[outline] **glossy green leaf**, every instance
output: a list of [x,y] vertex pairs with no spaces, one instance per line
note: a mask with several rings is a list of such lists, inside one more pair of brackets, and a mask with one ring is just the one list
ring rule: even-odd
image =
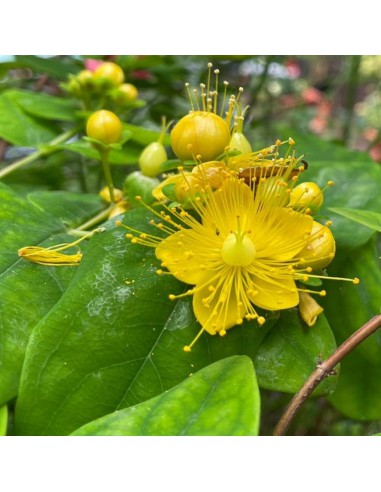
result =
[[72,100],[62,98],[53,96],[47,94],[15,89],[8,92],[15,101],[20,105],[22,109],[30,115],[50,120],[67,121],[74,121],[76,110],[74,101]]
[[33,327],[51,308],[59,299],[75,273],[75,267],[46,267],[34,264],[18,257],[17,249],[29,245],[51,245],[68,241],[73,241],[73,237],[66,233],[67,226],[75,226],[96,213],[101,207],[99,197],[83,196],[66,192],[36,192],[31,194],[29,199],[22,198],[5,186],[0,184],[0,227],[1,231],[0,246],[0,313],[0,405],[16,396],[27,343]]
[[0,137],[10,143],[15,145],[36,147],[41,144],[46,143],[53,139],[59,132],[51,124],[33,117],[24,112],[12,91],[8,91],[0,94]]
[[333,222],[332,230],[339,248],[354,249],[366,243],[374,233],[368,228],[354,223],[330,210],[332,208],[344,208],[368,210],[379,212],[381,208],[381,169],[380,165],[372,161],[368,153],[351,150],[342,145],[327,141],[311,134],[300,134],[289,128],[285,128],[281,133],[280,139],[292,136],[296,142],[296,148],[298,155],[302,155],[308,163],[308,169],[301,174],[298,182],[316,181],[323,189],[329,180],[334,181],[335,185],[324,192],[324,204],[317,217],[321,222],[331,218]]
[[327,189],[324,194],[324,204],[319,214],[322,220],[328,218],[333,221],[332,230],[338,247],[353,250],[368,242],[375,232],[366,227],[353,222],[344,217],[333,212],[333,208],[346,208],[379,211],[381,207],[381,195],[379,191],[381,187],[381,167],[373,162],[365,163],[352,161],[350,152],[348,150],[348,157],[346,162],[331,162],[329,167],[318,162],[313,162],[308,170],[302,176],[302,181],[316,181],[321,187],[325,186],[328,180],[333,180],[336,185]]
[[381,232],[381,214],[373,211],[363,210],[358,210],[343,208],[330,208],[330,211],[347,218],[355,222],[363,225],[376,231]]
[[235,356],[222,360],[210,365],[199,371],[172,389],[152,399],[137,405],[106,416],[88,424],[76,431],[74,435],[170,436],[233,436],[258,435],[260,408],[260,397],[252,360],[244,356],[239,357]]
[[[335,338],[324,315],[319,316],[315,326],[309,327],[302,322],[296,310],[282,311],[278,321],[264,339],[259,348],[254,360],[259,385],[266,389],[291,393],[297,392],[316,367],[318,362],[328,357],[336,348]],[[337,383],[337,376],[331,376],[319,385],[313,395],[326,394],[333,392]]]
[[0,436],[5,436],[7,432],[8,418],[8,410],[6,405],[0,407]]
[[[380,262],[374,240],[367,244],[349,255],[338,255],[330,269],[330,274],[337,274],[350,278],[358,277],[361,284],[344,283],[338,288],[331,288],[323,302],[328,317],[337,339],[340,344],[375,315],[380,313],[381,303],[381,277]],[[333,404],[346,416],[360,420],[381,419],[381,388],[380,384],[381,370],[381,333],[379,329],[361,344],[350,354],[345,357],[341,363],[341,371],[337,389],[332,398]]]
[[[261,340],[275,320],[270,318],[263,328],[254,322],[248,322],[229,331],[225,337],[203,335],[189,354],[181,349],[190,343],[200,329],[193,315],[190,299],[170,301],[168,295],[182,292],[186,287],[170,276],[159,276],[155,273],[159,263],[151,249],[130,243],[125,237],[125,230],[110,222],[108,231],[93,237],[86,248],[83,259],[69,288],[51,311],[35,328],[28,348],[16,411],[16,433],[21,434],[68,434],[84,424],[111,412],[145,401],[178,384],[193,373],[213,362],[234,355],[246,355],[253,357]],[[124,215],[124,220],[132,227],[152,233],[152,227],[148,223],[152,215],[144,209],[136,209]]]

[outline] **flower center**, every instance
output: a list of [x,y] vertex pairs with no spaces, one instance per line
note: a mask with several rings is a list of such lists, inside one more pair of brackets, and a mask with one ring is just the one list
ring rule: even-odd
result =
[[233,266],[246,266],[252,263],[255,258],[256,254],[256,249],[251,239],[244,233],[243,234],[231,232],[225,239],[222,247],[221,254],[222,258],[226,264]]

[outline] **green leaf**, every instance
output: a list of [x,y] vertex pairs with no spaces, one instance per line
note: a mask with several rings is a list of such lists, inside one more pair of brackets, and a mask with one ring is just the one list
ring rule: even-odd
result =
[[[125,238],[125,230],[110,223],[108,231],[93,237],[86,248],[82,261],[71,284],[60,300],[34,330],[28,348],[16,411],[16,433],[21,434],[69,434],[84,424],[107,414],[152,398],[178,384],[193,373],[215,361],[234,355],[254,356],[260,342],[276,318],[269,318],[262,328],[254,321],[232,328],[224,338],[203,334],[190,353],[183,352],[183,346],[189,344],[201,328],[195,320],[189,298],[180,299],[176,302],[168,300],[169,293],[177,294],[184,291],[185,286],[170,276],[157,276],[156,271],[160,264],[151,249],[132,243]],[[152,233],[152,227],[148,223],[153,215],[144,209],[135,209],[124,214],[124,222],[139,230]]]
[[53,139],[59,133],[52,125],[38,119],[30,116],[23,111],[12,91],[8,91],[0,94],[0,137],[14,145],[37,147],[39,144],[46,143]]
[[0,248],[0,313],[0,337],[2,341],[0,347],[0,405],[16,396],[27,343],[33,327],[51,308],[59,299],[75,273],[75,267],[46,267],[34,264],[18,257],[17,249],[29,245],[50,245],[74,240],[66,232],[66,226],[74,226],[92,216],[101,208],[99,197],[89,196],[83,197],[74,193],[62,192],[36,192],[29,195],[29,199],[22,198],[5,186],[0,183],[0,199],[1,203],[0,216],[1,239]]
[[[145,146],[153,142],[158,141],[161,135],[161,131],[157,131],[148,129],[131,124],[125,123],[124,122],[124,126],[133,133],[131,139],[136,142],[143,146]],[[165,145],[170,145],[170,137],[171,136],[167,135],[163,143]]]
[[[316,368],[318,362],[328,357],[336,348],[335,338],[324,315],[319,316],[315,326],[311,327],[306,326],[300,319],[295,309],[282,311],[279,320],[263,340],[254,359],[259,386],[265,389],[290,393],[294,393],[298,391],[305,381]],[[321,383],[313,394],[317,395],[326,394],[333,392],[337,383],[337,376],[331,376]]]
[[19,67],[27,67],[37,73],[51,75],[60,79],[67,77],[71,73],[75,73],[79,71],[77,64],[73,63],[69,58],[65,60],[63,56],[44,58],[38,56],[24,55],[15,55],[16,62]]
[[330,208],[329,210],[337,214],[347,218],[355,222],[363,225],[376,231],[381,232],[381,214],[373,211],[363,210],[356,210],[344,208]]
[[[360,284],[344,283],[338,288],[332,288],[322,302],[338,342],[341,343],[375,315],[380,313],[381,301],[381,277],[380,262],[374,240],[349,255],[338,255],[330,268],[330,274],[351,278],[356,277],[360,278]],[[337,389],[332,398],[333,405],[348,417],[363,420],[381,419],[381,389],[380,385],[381,369],[381,331],[378,330],[362,343],[350,354],[341,361],[341,370]]]
[[152,399],[140,404],[106,416],[88,424],[74,432],[74,435],[168,436],[233,436],[258,435],[260,406],[260,398],[259,391],[252,362],[248,357],[243,356],[239,357],[235,356],[220,361],[206,367],[184,381],[172,389]]
[[340,208],[346,208],[379,211],[381,207],[381,195],[379,191],[381,187],[381,167],[372,162],[364,163],[352,161],[350,152],[348,152],[348,158],[346,162],[331,162],[329,167],[318,162],[311,163],[310,168],[302,174],[303,181],[316,181],[321,187],[325,186],[328,180],[334,180],[335,186],[327,189],[324,194],[324,204],[318,215],[323,219],[328,218],[333,220],[332,231],[339,248],[344,248],[348,250],[354,250],[369,241],[374,232],[367,227],[354,223],[341,215],[334,213],[331,209]]
[[50,120],[67,121],[73,121],[76,117],[75,101],[53,96],[43,93],[39,93],[28,91],[15,89],[7,92],[20,105],[22,109],[30,115]]
[[350,418],[362,421],[369,420],[381,420],[381,362],[375,364],[371,363],[357,349],[345,357],[341,363],[341,367],[338,387],[333,395],[330,399],[334,406],[345,415]]
[[7,432],[8,418],[8,410],[6,405],[0,407],[0,436],[5,436]]
[[[330,284],[327,289],[327,295],[321,301],[337,340],[340,344],[370,319],[381,312],[381,264],[375,242],[372,240],[361,248],[349,254],[338,254],[333,262],[329,267],[329,275],[338,276],[350,279],[357,277],[361,280],[358,285],[354,285],[350,282],[345,282]],[[369,338],[360,344],[356,350],[372,363],[377,365],[381,360],[381,331],[378,331]]]
[[[137,147],[136,144],[129,143],[121,150],[112,150],[109,155],[109,160],[111,164],[129,165],[138,163],[138,159],[141,152],[141,147]],[[81,155],[90,159],[96,160],[100,160],[99,152],[94,148],[86,142],[82,141],[78,141],[65,144],[59,146],[60,149],[67,150]]]
[[329,219],[333,220],[332,230],[339,248],[354,249],[366,243],[374,233],[369,228],[352,223],[342,216],[331,211],[332,208],[346,208],[379,211],[381,207],[381,167],[372,161],[366,152],[356,152],[334,143],[326,141],[310,134],[301,134],[289,129],[285,129],[282,134],[282,138],[290,135],[296,140],[296,148],[299,155],[303,154],[309,165],[308,170],[303,172],[300,177],[300,182],[315,181],[323,188],[329,180],[335,181],[335,186],[324,191],[324,204],[318,215],[322,221]]

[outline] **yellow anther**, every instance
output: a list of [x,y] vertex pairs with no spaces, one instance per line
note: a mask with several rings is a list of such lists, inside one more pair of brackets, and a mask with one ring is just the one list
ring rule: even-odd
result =
[[355,277],[352,282],[353,282],[354,285],[356,285],[360,283],[360,282],[359,278]]
[[183,348],[184,352],[191,352],[191,347],[189,346],[184,346]]
[[172,294],[169,294],[168,298],[172,301],[176,299],[176,296]]
[[329,180],[327,183],[328,186],[334,186],[335,183],[333,182],[335,181]]
[[323,290],[319,292],[319,295],[323,297],[326,296],[326,292],[327,291]]
[[260,326],[262,326],[265,322],[265,318],[261,316],[257,318],[257,321]]

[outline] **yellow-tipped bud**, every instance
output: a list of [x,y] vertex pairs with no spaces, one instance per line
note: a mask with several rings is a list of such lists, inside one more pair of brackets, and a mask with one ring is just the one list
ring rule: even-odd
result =
[[100,110],[93,113],[87,121],[86,130],[88,136],[105,144],[117,143],[120,140],[122,132],[122,124],[120,120],[113,112],[106,110]]
[[161,164],[168,160],[167,153],[165,148],[162,143],[158,142],[152,142],[144,149],[139,158],[139,165],[142,172],[145,176],[156,177],[160,172],[160,168]]
[[225,147],[228,146],[230,139],[230,131],[227,123],[219,116],[211,112],[203,111],[194,111],[184,117],[176,124],[171,133],[171,142],[172,148],[177,157],[182,160],[191,160],[195,155],[200,155],[203,162],[212,160],[225,151]]
[[332,232],[329,228],[315,221],[314,221],[310,236],[306,246],[301,252],[299,256],[304,259],[303,263],[303,267],[311,266],[315,270],[325,268],[332,260],[334,258],[336,249],[335,242]]
[[133,102],[138,98],[138,91],[136,87],[132,84],[128,83],[126,83],[119,86],[116,93],[116,101],[120,104],[125,104]]
[[122,68],[118,65],[112,62],[104,62],[95,70],[94,75],[94,80],[107,80],[111,85],[115,86],[119,86],[123,83],[124,79],[124,74]]
[[316,213],[321,207],[323,203],[323,192],[317,184],[313,182],[306,182],[300,184],[293,189],[290,194],[290,206],[297,210],[302,210],[310,207],[312,213]]
[[[105,201],[109,203],[111,203],[112,202],[110,194],[109,186],[105,186],[99,193],[100,197]],[[119,202],[124,199],[123,198],[123,194],[122,190],[114,188],[114,192],[115,202]]]
[[237,150],[243,154],[247,154],[252,152],[252,148],[248,140],[243,133],[239,132],[235,132],[232,136],[230,140],[229,146],[231,150]]
[[76,78],[80,83],[81,84],[85,84],[91,80],[93,79],[93,72],[92,72],[89,70],[82,70],[77,74]]

